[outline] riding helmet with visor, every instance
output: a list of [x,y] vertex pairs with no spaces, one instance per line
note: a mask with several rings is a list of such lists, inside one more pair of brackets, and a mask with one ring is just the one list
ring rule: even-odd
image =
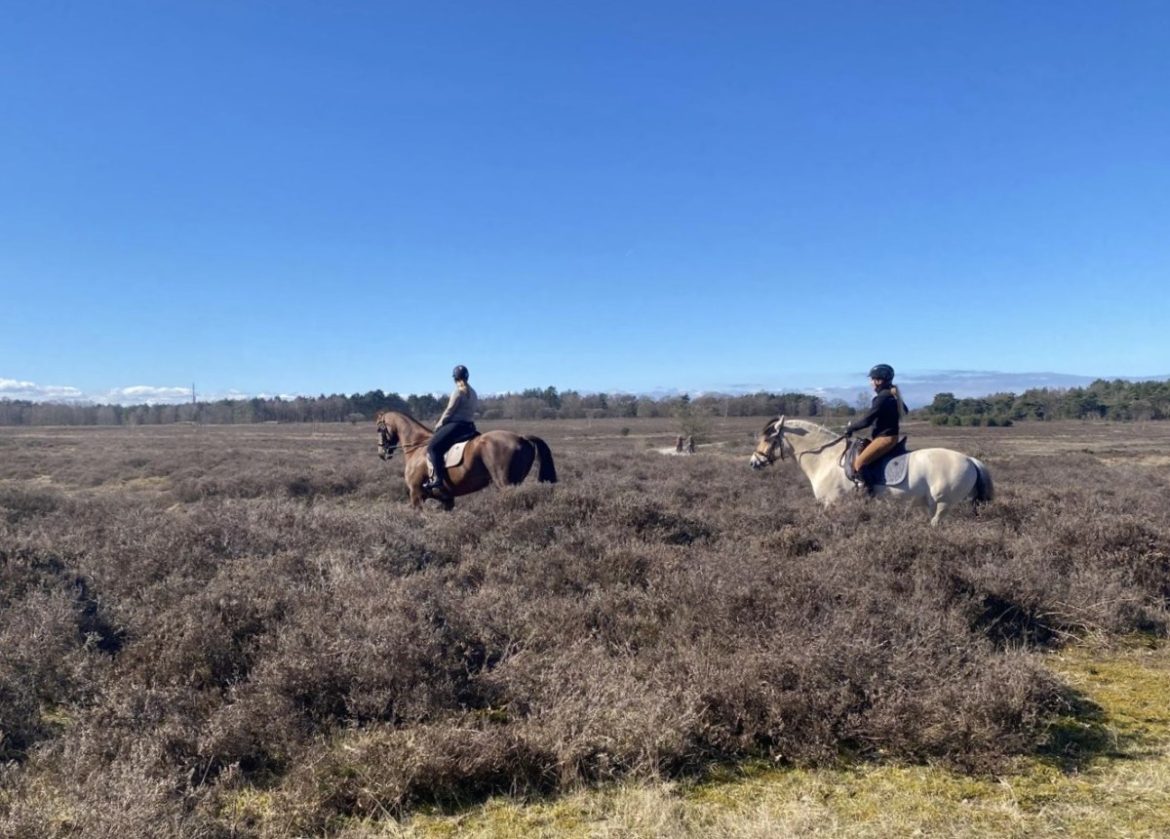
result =
[[869,378],[888,382],[893,380],[894,376],[894,369],[889,364],[878,364],[871,368],[869,372]]
[[468,369],[463,365],[456,365],[453,370],[453,378],[457,381],[467,381],[469,377]]

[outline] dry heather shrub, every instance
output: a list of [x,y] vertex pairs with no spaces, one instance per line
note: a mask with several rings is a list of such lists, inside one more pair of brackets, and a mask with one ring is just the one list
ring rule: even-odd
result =
[[552,758],[506,728],[482,724],[471,718],[454,725],[435,727],[424,725],[403,729],[376,727],[340,738],[292,771],[274,795],[273,806],[276,815],[264,825],[262,836],[319,835],[339,829],[348,818],[396,817],[418,804],[460,805],[474,802],[491,793],[532,794],[551,790],[554,781],[547,772]]
[[[757,756],[800,763],[833,762],[844,756],[939,761],[981,771],[1036,745],[1064,694],[1027,651],[1088,629],[1166,632],[1170,597],[1170,513],[1163,509],[1167,481],[1124,470],[1099,473],[1092,489],[1080,489],[1082,462],[1019,457],[994,464],[1000,498],[977,515],[962,512],[937,530],[899,506],[853,500],[826,512],[790,465],[756,476],[738,459],[579,452],[558,458],[558,486],[530,484],[462,499],[453,515],[406,509],[400,472],[377,461],[366,438],[350,447],[275,438],[227,452],[194,435],[186,444],[91,450],[86,468],[101,489],[6,488],[0,495],[0,686],[0,716],[12,765],[0,780],[0,833],[7,835],[284,835],[341,830],[347,818],[401,813],[422,802],[466,801],[495,790],[545,792],[596,779],[700,772],[712,761]],[[164,478],[169,489],[149,494],[118,487],[126,476]],[[15,469],[72,470],[69,451]],[[236,806],[253,794],[266,807]]]
[[79,616],[76,604],[66,591],[30,591],[14,599],[4,597],[0,613],[0,760],[19,758],[39,739],[51,735],[55,726],[46,718],[46,713],[77,700],[83,688],[79,683],[84,657],[83,642],[79,635]]
[[1001,641],[1046,640],[1091,630],[1122,632],[1139,630],[1166,634],[1170,609],[1170,513],[1163,501],[1170,484],[1148,472],[1135,476],[1097,469],[1093,474],[1099,482],[1086,486],[1084,464],[1045,458],[1026,459],[1014,496],[992,506],[996,513],[1005,513],[1003,547],[993,561],[973,564],[964,572],[973,592],[981,596],[986,607],[979,623],[989,635]]
[[71,704],[85,700],[103,662],[101,632],[106,629],[84,580],[73,575],[58,556],[40,552],[32,545],[21,545],[5,533],[8,550],[0,545],[0,760],[21,759],[37,741],[58,732]]
[[175,792],[183,786],[183,778],[159,773],[159,767],[165,763],[155,751],[155,743],[142,737],[128,755],[103,761],[100,767],[88,773],[51,772],[38,775],[36,763],[23,776],[14,779],[10,787],[14,793],[10,806],[0,805],[0,835],[14,839],[44,839],[50,837],[157,837],[161,839],[184,839],[191,836],[216,834],[201,826],[202,819],[192,820],[182,797]]
[[0,488],[0,509],[3,513],[3,519],[13,526],[25,519],[46,515],[59,509],[65,502],[64,494],[54,489],[30,488],[5,486]]

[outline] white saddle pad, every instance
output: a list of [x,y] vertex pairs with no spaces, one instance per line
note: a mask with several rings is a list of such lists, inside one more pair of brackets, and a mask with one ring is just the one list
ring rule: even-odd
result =
[[444,460],[446,467],[450,468],[458,465],[462,462],[464,449],[469,441],[464,441],[455,444],[445,453]]

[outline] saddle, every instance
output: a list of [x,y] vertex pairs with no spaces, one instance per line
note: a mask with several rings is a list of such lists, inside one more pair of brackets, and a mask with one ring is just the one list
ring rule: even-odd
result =
[[895,486],[906,480],[908,468],[908,458],[910,453],[906,448],[906,437],[902,436],[890,451],[878,460],[863,467],[860,474],[853,469],[854,458],[870,442],[863,439],[853,439],[846,448],[842,462],[847,478],[856,484],[868,487],[879,486]]
[[[468,442],[481,435],[478,431],[451,445],[444,454],[444,464],[447,469],[460,465],[463,459],[464,450]],[[428,474],[432,479],[434,475],[428,460]]]

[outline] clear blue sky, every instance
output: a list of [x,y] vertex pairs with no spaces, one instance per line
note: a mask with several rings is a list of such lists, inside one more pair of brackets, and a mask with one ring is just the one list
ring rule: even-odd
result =
[[1170,372],[1170,4],[1163,2],[519,2],[37,2],[4,2],[0,34],[0,379],[8,392],[107,394],[129,386],[190,388],[209,394],[447,391],[451,365],[464,362],[484,393],[550,385],[587,391],[713,390],[863,383],[870,364],[885,360],[902,371],[965,370],[1152,376]]

